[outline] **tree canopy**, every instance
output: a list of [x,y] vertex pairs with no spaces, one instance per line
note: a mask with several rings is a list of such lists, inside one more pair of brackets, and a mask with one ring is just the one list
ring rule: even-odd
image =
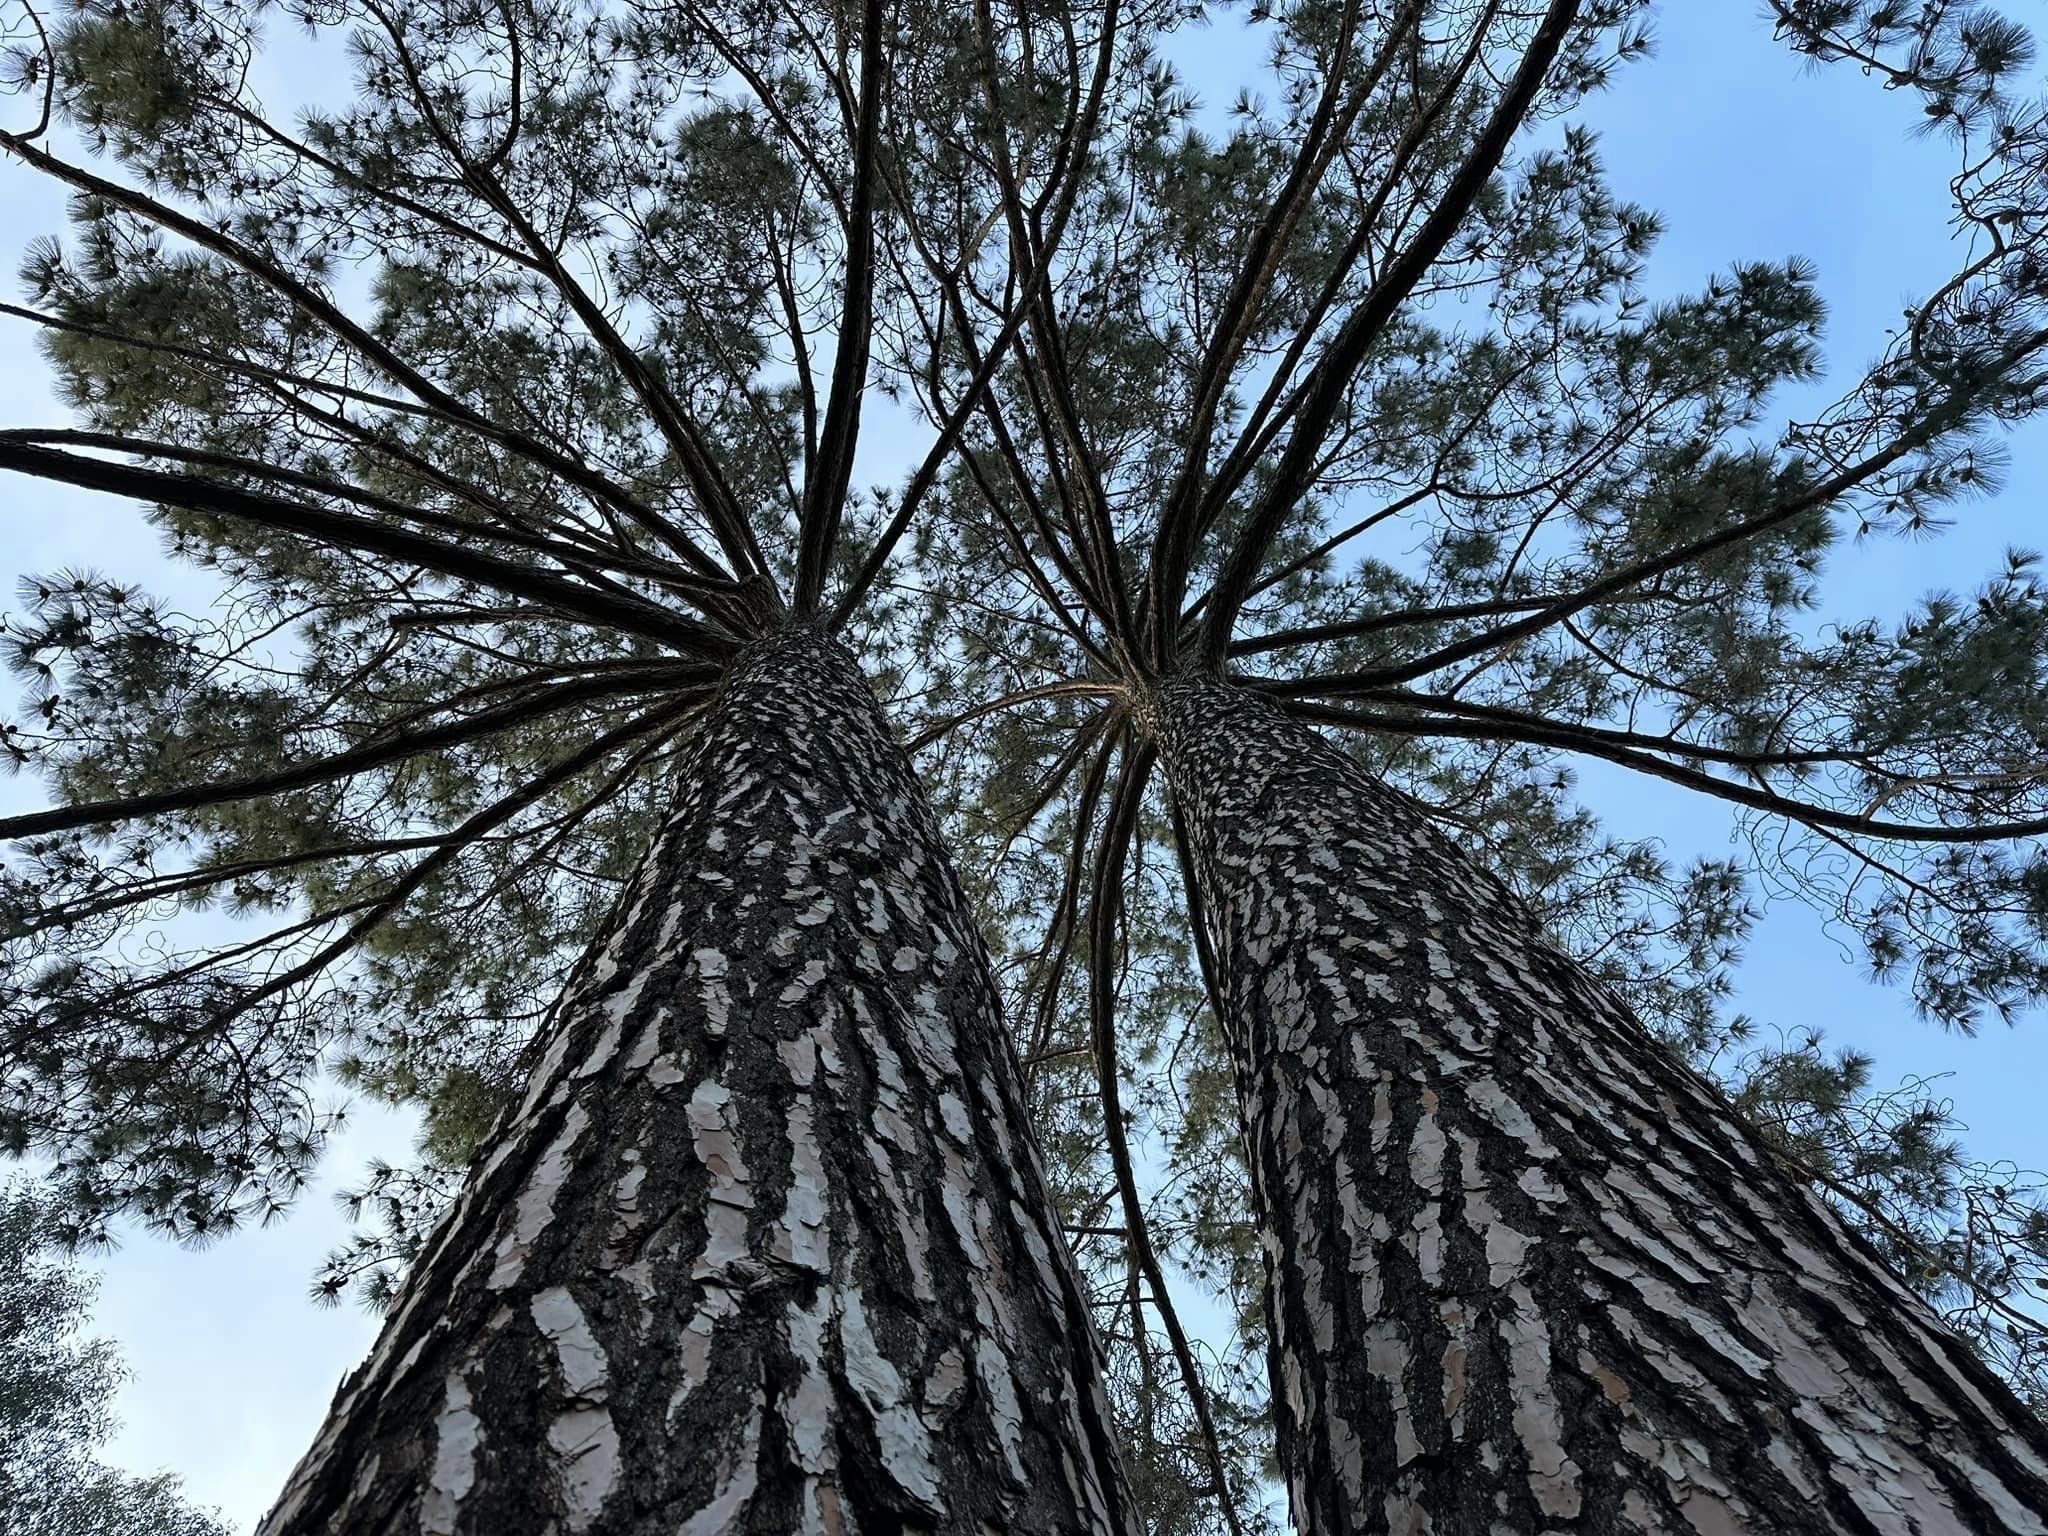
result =
[[[1052,1172],[1107,1324],[1140,1485],[1162,1530],[1215,1522],[1219,1462],[1248,1518],[1262,1453],[1253,1249],[1227,1072],[1165,796],[1137,721],[1148,687],[1180,667],[1223,670],[1333,733],[1487,860],[2022,1382],[2040,1383],[2041,1337],[2016,1295],[2048,1262],[2048,1227],[2013,1179],[1969,1166],[1930,1095],[1878,1091],[1867,1063],[1726,1016],[1727,975],[1764,893],[1814,902],[1938,1024],[2013,1018],[2048,995],[2048,586],[2023,550],[1971,595],[1862,619],[1821,613],[1850,539],[1919,536],[1997,481],[2002,435],[2040,406],[2048,346],[2048,141],[2028,34],[1975,3],[1774,2],[1784,45],[1907,94],[1955,152],[1960,268],[1911,307],[1853,389],[1810,420],[1782,420],[1774,402],[1820,367],[1825,276],[1799,260],[1741,264],[1659,304],[1640,285],[1659,219],[1610,191],[1583,103],[1649,46],[1645,5],[1611,0],[1073,6],[509,0],[87,0],[56,16],[10,9],[8,156],[75,194],[70,234],[35,247],[9,318],[39,329],[76,428],[0,431],[0,467],[139,500],[220,601],[187,615],[113,572],[34,576],[5,640],[28,691],[5,748],[50,784],[53,808],[7,821],[0,1142],[59,1160],[77,1237],[126,1212],[188,1237],[279,1211],[300,1190],[328,1129],[320,1073],[426,1112],[422,1165],[376,1171],[362,1198],[381,1222],[320,1283],[381,1294],[519,1076],[523,1046],[646,843],[674,756],[733,650],[794,614],[849,638],[928,771],[1001,958]],[[1727,803],[1750,833],[1743,856],[1675,870],[1576,800],[1568,764],[1590,757]],[[1239,28],[1243,95],[1205,104],[1176,65],[1194,26]],[[1171,1310],[1166,1264],[1213,1284],[1236,1314],[1237,1348],[1210,1359]],[[277,100],[276,59],[300,49],[334,81],[331,99]],[[240,919],[227,939],[173,923],[208,906]]]
[[175,1476],[138,1478],[101,1465],[95,1453],[113,1427],[110,1403],[124,1373],[110,1341],[80,1338],[93,1287],[75,1265],[49,1250],[51,1211],[31,1187],[17,1181],[0,1191],[0,1432],[0,1519],[12,1536],[223,1536],[219,1522],[183,1501]]

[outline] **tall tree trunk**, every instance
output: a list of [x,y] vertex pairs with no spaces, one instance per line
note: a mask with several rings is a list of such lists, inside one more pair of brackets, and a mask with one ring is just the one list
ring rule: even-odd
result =
[[1210,931],[1267,1256],[1272,1400],[1296,1524],[1301,1533],[1748,1532],[2042,1532],[2048,1510],[2048,1435],[2007,1390],[1804,1184],[1782,1171],[1713,1090],[1658,1046],[1625,1006],[1546,940],[1507,888],[1329,742],[1252,694],[1214,681],[1176,679],[1143,705],[1181,811]]
[[545,1056],[411,1278],[369,1361],[340,1390],[326,1426],[262,1528],[263,1536],[572,1536],[944,1532],[1130,1532],[1094,1332],[1044,1186],[986,956],[913,773],[847,653],[820,633],[798,628],[749,650],[734,666],[682,769],[677,805],[549,1024]]

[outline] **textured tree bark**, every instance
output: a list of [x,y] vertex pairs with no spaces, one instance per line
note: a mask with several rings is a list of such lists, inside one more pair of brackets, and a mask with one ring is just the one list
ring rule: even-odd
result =
[[1548,942],[1505,887],[1321,736],[1244,690],[1189,678],[1168,683],[1143,705],[1182,813],[1213,942],[1267,1257],[1270,1362],[1280,1455],[1299,1532],[1322,1533],[1749,1532],[2040,1533],[2048,1512],[2048,1434],[1804,1184],[1781,1171],[1706,1085],[1665,1053],[1621,1003]]
[[261,1529],[265,1536],[577,1536],[942,1532],[1131,1532],[1091,1322],[1043,1183],[986,956],[913,773],[847,653],[819,632],[794,629],[737,659],[682,771],[678,800],[606,934],[584,959],[550,1025],[545,1056],[411,1278],[369,1361],[341,1388],[325,1427]]

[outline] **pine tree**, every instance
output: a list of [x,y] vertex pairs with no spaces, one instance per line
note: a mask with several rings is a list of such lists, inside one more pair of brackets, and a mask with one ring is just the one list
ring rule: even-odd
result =
[[[41,116],[0,146],[77,193],[73,246],[39,245],[17,317],[41,326],[82,426],[0,436],[0,466],[153,504],[174,550],[218,575],[221,597],[202,620],[91,572],[35,581],[9,647],[40,692],[9,748],[49,776],[60,803],[10,820],[2,1130],[9,1145],[55,1158],[77,1238],[123,1213],[194,1238],[281,1210],[330,1128],[313,1106],[323,1064],[375,1093],[429,1105],[426,1181],[468,1164],[454,1206],[364,1262],[414,1258],[381,1339],[264,1525],[265,1531],[1133,1530],[1092,1320],[1038,1161],[987,958],[915,780],[853,657],[887,672],[887,605],[828,604],[827,584],[902,535],[847,519],[876,308],[881,128],[913,49],[875,5],[767,20],[752,11],[402,5],[291,13],[352,53],[354,100],[290,124],[256,97],[258,6],[82,6],[52,29],[30,14],[16,80]],[[223,897],[248,924],[174,952],[130,939],[163,913]]]
[[1699,1078],[1684,1070],[1616,999],[1550,943],[1507,888],[1487,876],[1423,815],[1306,726],[1254,694],[1213,683],[1174,680],[1156,694],[1147,721],[1182,816],[1215,958],[1219,1013],[1237,1067],[1254,1195],[1275,1263],[1267,1298],[1276,1428],[1299,1530],[1539,1529],[1565,1522],[1622,1530],[2030,1530],[2048,1506],[2048,1435],[1989,1370]]
[[[1900,624],[1812,619],[1844,534],[1925,536],[1948,505],[1994,483],[2002,432],[2037,409],[2044,375],[2043,117],[2023,84],[2032,40],[1979,6],[1775,6],[1780,37],[1818,62],[1852,61],[1924,104],[1924,122],[1958,144],[1957,220],[1975,236],[1965,268],[1918,305],[1860,384],[1833,409],[1764,438],[1772,393],[1816,376],[1823,305],[1804,262],[1744,264],[1692,297],[1649,306],[1636,285],[1658,221],[1606,190],[1593,134],[1563,117],[1646,45],[1636,5],[1254,8],[1230,55],[1271,95],[1207,113],[1159,52],[1146,53],[1078,190],[1029,154],[1036,125],[999,139],[953,201],[1007,227],[979,271],[926,273],[964,359],[1007,354],[948,487],[953,526],[924,542],[932,648],[963,659],[921,730],[957,825],[992,832],[970,869],[1039,1024],[1025,1056],[1056,1103],[1092,1074],[1098,1095],[1060,1123],[1119,1223],[1103,1240],[1138,1272],[1194,1401],[1241,1423],[1236,1381],[1190,1360],[1169,1308],[1168,1259],[1226,1279],[1250,1350],[1265,1346],[1281,1468],[1300,1530],[1534,1529],[1563,1518],[1682,1530],[1686,1494],[1724,1484],[1746,1529],[1905,1528],[1904,1503],[1936,1528],[2031,1529],[2044,1517],[2040,1424],[1870,1262],[1870,1243],[2015,1385],[2040,1401],[2043,1332],[2028,1294],[2048,1259],[2048,1219],[1995,1170],[1965,1171],[1932,1102],[1869,1093],[1863,1060],[1825,1058],[1811,1034],[1763,1051],[1720,1006],[1759,883],[1815,901],[1936,1021],[1963,1029],[2037,1005],[2043,988],[2042,585],[2022,550],[1970,600],[1935,598]],[[1781,1231],[1825,1233],[1844,1290],[1887,1296],[1892,1334],[1931,1337],[1907,1372],[1962,1373],[1963,1440],[1916,1494],[1917,1406],[1878,1426],[1878,1459],[1839,1435],[1790,1471],[1766,1470],[1772,1398],[1900,1390],[1868,1356],[1794,1389],[1720,1383],[1740,1433],[1649,1469],[1609,1453],[1619,1419],[1564,1306],[1521,1308],[1514,1265],[1472,1267],[1486,1226],[1459,1202],[1515,1181],[1512,1157],[1370,1165],[1386,1134],[1444,1130],[1469,1108],[1411,1066],[1451,1071],[1402,1033],[1463,1028],[1475,1062],[1509,1058],[1528,1036],[1481,1029],[1493,972],[1464,970],[1445,1024],[1420,1011],[1429,983],[1397,972],[1380,919],[1473,965],[1536,948],[1525,906],[1583,965],[1547,957],[1563,1011],[1528,1028],[1615,1031],[1713,1124],[1717,1177],[1740,1165]],[[1568,804],[1573,753],[1647,773],[1739,809],[1756,857],[1673,872]],[[1629,1263],[1584,1206],[1518,1196],[1500,1231],[1548,1255]],[[1727,1335],[1749,1362],[1796,1375],[1800,1335],[1849,1349],[1847,1313],[1800,1321],[1790,1293]],[[1489,1418],[1446,1423],[1447,1288],[1486,1363]],[[1622,1219],[1712,1252],[1713,1212],[1658,1208],[1704,1167],[1677,1160]],[[1635,1272],[1720,1316],[1764,1270],[1667,1267]],[[1131,1144],[1139,1124],[1209,1184],[1148,1195]],[[1053,259],[1027,324],[1003,335],[976,307]],[[1392,847],[1420,860],[1431,821],[1504,876],[1512,898],[1462,861],[1389,868]],[[1647,1424],[1669,1383],[1639,1353],[1616,1379]],[[1333,731],[1377,795],[1335,770],[1311,725]],[[1543,1121],[1527,1078],[1492,1126]],[[1028,45],[984,9],[990,52]],[[1718,1087],[1685,1071],[1742,1055]],[[1370,535],[1374,552],[1340,573],[1334,558]],[[1066,197],[1075,212],[1058,226],[1030,214]],[[1159,931],[1186,901],[1187,940]],[[1369,825],[1386,847],[1333,842]],[[935,420],[963,397],[930,391]]]
[[676,801],[600,942],[571,981],[529,1086],[415,1268],[370,1361],[344,1385],[326,1429],[262,1529],[276,1535],[417,1525],[422,1531],[980,1529],[1127,1529],[1090,1318],[1038,1171],[987,961],[914,777],[843,651],[816,630],[799,629],[760,641],[731,666],[676,775]]

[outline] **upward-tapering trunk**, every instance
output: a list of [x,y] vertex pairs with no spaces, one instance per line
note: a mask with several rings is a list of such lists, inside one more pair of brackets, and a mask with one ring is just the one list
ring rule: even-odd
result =
[[341,1388],[326,1426],[262,1528],[264,1536],[576,1536],[709,1536],[713,1533],[1131,1532],[1108,1421],[1094,1332],[1042,1180],[985,954],[916,780],[849,656],[821,633],[797,628],[738,659],[682,768],[676,807],[549,1025],[545,1056],[414,1272],[368,1363]]
[[1213,942],[1224,1023],[1233,1042],[1252,1178],[1266,1245],[1274,1413],[1296,1524],[1304,1536],[1373,1531],[1468,1536],[1543,1532],[2042,1532],[2048,1508],[2048,1435],[2014,1398],[1802,1183],[1782,1172],[1715,1093],[1657,1045],[1624,1006],[1546,940],[1505,887],[1319,735],[1249,693],[1210,680],[1173,681],[1145,709],[1183,817]]

